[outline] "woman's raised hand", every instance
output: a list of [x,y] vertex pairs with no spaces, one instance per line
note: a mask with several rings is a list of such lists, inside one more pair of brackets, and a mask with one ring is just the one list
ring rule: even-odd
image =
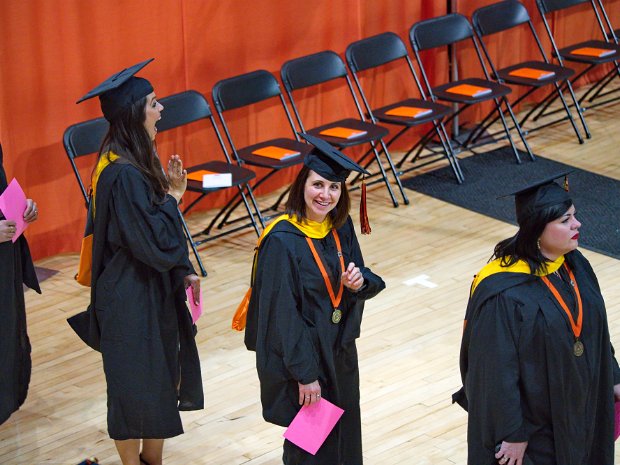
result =
[[360,289],[364,284],[364,278],[359,267],[356,267],[352,261],[348,266],[345,272],[343,273],[341,278],[343,282],[343,285],[354,292]]
[[168,193],[174,197],[177,201],[179,204],[187,186],[187,172],[183,168],[182,159],[177,155],[172,155],[168,163],[168,178],[170,186]]

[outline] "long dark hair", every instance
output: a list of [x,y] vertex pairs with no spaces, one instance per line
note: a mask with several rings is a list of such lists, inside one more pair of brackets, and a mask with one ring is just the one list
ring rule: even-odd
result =
[[548,223],[557,219],[564,215],[573,204],[571,200],[567,200],[562,203],[545,208],[525,218],[522,222],[516,235],[499,242],[495,247],[492,259],[500,258],[502,266],[509,266],[515,263],[519,260],[523,260],[527,262],[532,273],[547,271],[546,270],[548,259],[543,255],[538,247],[538,240]]
[[[299,222],[307,220],[305,199],[304,194],[306,182],[311,171],[308,167],[304,165],[291,186],[285,208],[285,212],[291,216],[295,216]],[[329,212],[333,227],[337,229],[344,225],[349,215],[350,207],[350,199],[345,182],[341,182],[341,195],[336,207]]]
[[144,125],[146,114],[146,96],[123,110],[110,124],[109,130],[103,140],[100,150],[100,155],[112,152],[120,156],[136,167],[148,180],[157,198],[163,199],[169,187],[168,181],[163,171],[155,146]]

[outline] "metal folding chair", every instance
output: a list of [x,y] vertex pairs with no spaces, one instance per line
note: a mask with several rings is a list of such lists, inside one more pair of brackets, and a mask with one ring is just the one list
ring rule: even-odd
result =
[[[383,139],[390,132],[385,128],[365,120],[364,114],[355,94],[344,63],[340,57],[333,51],[323,51],[314,54],[287,61],[281,68],[281,78],[298,123],[302,131],[320,138],[341,149],[369,144],[371,148],[358,162],[364,163],[364,159],[373,154],[382,179],[377,182],[384,182],[394,206],[398,207],[398,202],[395,196],[383,165],[377,145],[381,146],[383,153],[399,189],[405,205],[410,203],[402,186],[399,174],[395,168]],[[346,118],[323,124],[317,127],[307,129],[302,120],[298,106],[293,97],[293,92],[301,89],[313,87],[329,82],[342,82],[337,80],[345,81],[358,113],[358,118]],[[353,135],[347,138],[347,132]],[[372,163],[368,162],[365,167]],[[332,135],[336,133],[341,135]]]
[[[407,158],[415,151],[415,155],[411,161],[412,166],[403,172],[411,171],[446,158],[449,163],[459,184],[464,179],[442,120],[451,113],[450,107],[428,100],[409,56],[405,45],[397,35],[391,32],[387,32],[354,42],[347,47],[345,55],[347,63],[367,113],[373,123],[381,122],[402,127],[385,145],[389,147],[410,129],[430,122],[433,127],[414,145],[406,153],[395,166],[401,169]],[[375,70],[396,62],[405,62],[410,77],[403,79],[413,80],[420,98],[408,98],[373,109],[361,83],[362,77],[370,75],[369,70]],[[443,149],[439,154],[431,145],[435,136]],[[423,153],[425,148],[431,153]]]
[[[187,168],[188,174],[203,171],[218,173],[231,173],[232,182],[230,186],[205,188],[200,181],[188,179],[187,190],[200,194],[182,211],[185,215],[208,194],[226,189],[236,189],[238,194],[232,198],[244,204],[250,222],[217,234],[211,233],[218,220],[225,212],[224,208],[215,216],[204,230],[193,235],[193,244],[197,246],[203,243],[234,232],[249,226],[253,227],[257,235],[260,235],[259,225],[264,226],[250,183],[256,176],[254,171],[240,166],[232,160],[225,145],[206,98],[198,92],[190,90],[165,97],[158,100],[164,107],[161,120],[157,124],[158,132],[162,132],[203,120],[208,120],[224,157],[224,160],[212,160]],[[218,229],[222,229],[222,225],[218,225]],[[200,240],[194,239],[203,236]]]
[[[553,53],[559,64],[563,66],[565,61],[582,64],[586,66],[571,79],[573,83],[597,66],[607,64],[614,64],[611,72],[588,89],[578,100],[580,111],[585,111],[581,104],[588,99],[592,101],[601,94],[603,88],[607,85],[616,77],[620,77],[620,67],[618,63],[620,56],[620,46],[614,41],[615,37],[612,29],[608,33],[601,17],[600,9],[604,12],[603,4],[599,1],[598,8],[595,0],[536,0],[537,7],[541,15],[545,29],[551,42]],[[547,16],[559,11],[567,11],[571,8],[584,5],[589,5],[601,32],[602,40],[596,39],[584,41],[559,48],[548,21]],[[546,115],[554,113],[558,110],[546,111],[558,96],[552,95],[543,104],[534,117],[534,120]],[[591,105],[590,108],[607,103],[606,101]]]
[[[506,97],[511,92],[511,88],[505,85],[491,81],[484,64],[480,50],[471,25],[465,16],[457,13],[450,14],[418,22],[411,27],[409,34],[411,44],[426,90],[434,102],[438,99],[460,105],[459,109],[445,122],[450,121],[469,107],[487,101],[493,102],[498,115],[517,162],[521,161],[502,110],[501,103],[505,106],[524,146],[530,158],[535,159],[523,132]],[[430,84],[420,52],[441,47],[454,46],[461,41],[467,41],[472,44],[485,78],[463,78],[433,87]],[[460,143],[463,148],[470,150],[473,146],[472,142],[478,131],[474,128],[464,142]]]
[[[551,63],[544,50],[525,6],[517,0],[506,0],[477,9],[472,16],[472,23],[488,63],[491,68],[491,76],[499,82],[523,86],[529,88],[525,93],[510,103],[513,107],[529,96],[538,89],[552,85],[555,89],[550,92],[557,95],[578,139],[579,143],[584,142],[565,99],[561,87],[566,86],[576,109],[587,138],[591,138],[589,130],[579,106],[569,78],[575,74],[573,69]],[[497,68],[484,41],[484,37],[516,28],[525,24],[537,46],[538,54],[541,59],[515,63],[497,70]],[[535,106],[518,123],[523,127],[530,115],[537,110]],[[530,132],[542,129],[559,121],[552,121],[528,130]],[[510,56],[510,50],[500,50],[501,57]],[[481,124],[484,129],[495,122],[489,117],[486,124]]]
[[[301,164],[305,155],[313,148],[308,144],[301,142],[298,135],[276,78],[266,70],[258,70],[252,72],[225,79],[216,83],[212,90],[213,102],[235,160],[240,166],[246,165],[268,169],[268,173],[258,180],[254,186],[255,190],[274,175],[284,169]],[[235,141],[223,114],[261,102],[273,100],[278,101],[290,126],[293,138],[289,137],[283,137],[255,142],[239,147]],[[238,200],[228,204],[222,211],[224,212],[219,227],[240,220],[238,219],[229,221],[230,214],[241,204]],[[273,205],[261,211],[260,220],[264,227],[262,213],[270,211],[276,212],[288,189],[280,195]],[[264,121],[265,125],[273,124],[273,121]],[[264,153],[274,153],[277,155],[271,156]]]

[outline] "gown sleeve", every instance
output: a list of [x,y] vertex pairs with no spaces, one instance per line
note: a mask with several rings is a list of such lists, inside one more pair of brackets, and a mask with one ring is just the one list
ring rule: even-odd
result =
[[318,348],[314,345],[308,322],[304,320],[300,307],[302,283],[297,262],[292,249],[280,235],[271,233],[264,239],[259,255],[254,289],[257,293],[258,302],[254,303],[258,311],[257,340],[256,347],[258,371],[262,378],[278,371],[273,365],[280,359],[287,376],[303,384],[308,384],[319,379]]
[[517,348],[520,335],[520,329],[518,321],[519,305],[501,293],[485,302],[475,318],[468,322],[471,327],[471,335],[468,354],[468,371],[465,383],[471,427],[479,430],[477,434],[485,446],[492,450],[500,441],[515,442],[523,442],[528,440],[526,427],[522,412],[519,385],[519,361]]
[[176,200],[168,194],[161,205],[151,201],[150,188],[143,176],[132,165],[120,171],[112,193],[112,206],[121,236],[119,240],[121,246],[127,247],[135,258],[160,272],[173,271],[175,275],[185,275],[194,273],[192,265],[189,261],[187,247],[180,228]]

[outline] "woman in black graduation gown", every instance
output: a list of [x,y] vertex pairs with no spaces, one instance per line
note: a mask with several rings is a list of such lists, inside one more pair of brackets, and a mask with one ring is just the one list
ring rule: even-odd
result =
[[260,381],[263,416],[267,421],[287,427],[302,406],[318,402],[321,397],[344,409],[344,414],[314,457],[285,439],[283,458],[284,464],[362,465],[359,378],[356,339],[359,335],[364,302],[373,297],[385,287],[384,281],[365,266],[349,213],[350,203],[345,181],[350,170],[363,171],[360,167],[324,141],[302,134],[315,148],[304,160],[304,166],[292,185],[286,206],[287,214],[272,222],[262,236],[255,267],[255,279],[248,310],[245,342],[248,349],[256,351],[256,363]]
[[620,395],[620,373],[610,341],[605,307],[596,276],[589,263],[577,249],[580,225],[570,195],[553,180],[561,174],[515,193],[516,210],[519,230],[516,235],[497,244],[493,261],[486,265],[475,278],[467,310],[461,352],[461,370],[464,386],[453,398],[468,411],[468,465],[484,465],[498,463],[505,465],[612,465],[614,461],[614,399]]
[[161,465],[164,439],[183,433],[179,410],[194,410],[204,407],[199,363],[190,314],[186,306],[185,288],[191,286],[197,301],[201,283],[189,261],[187,245],[181,229],[177,208],[186,187],[186,174],[177,155],[168,163],[168,176],[164,174],[155,149],[156,122],[161,118],[162,105],[158,103],[150,82],[134,76],[150,60],[118,73],[81,99],[99,96],[104,115],[110,124],[92,180],[92,210],[94,217],[91,300],[88,310],[70,320],[71,325],[90,346],[101,351],[107,385],[108,431],[115,444],[124,465]]
[[[25,237],[21,235],[16,242],[12,242],[16,228],[15,221],[7,221],[0,210],[0,298],[2,302],[0,306],[0,424],[4,423],[25,401],[31,374],[31,348],[27,331],[23,284],[41,294],[41,292]],[[23,219],[30,224],[38,218],[37,205],[29,198]],[[0,144],[0,195],[7,187],[7,180],[3,165],[3,152]]]

